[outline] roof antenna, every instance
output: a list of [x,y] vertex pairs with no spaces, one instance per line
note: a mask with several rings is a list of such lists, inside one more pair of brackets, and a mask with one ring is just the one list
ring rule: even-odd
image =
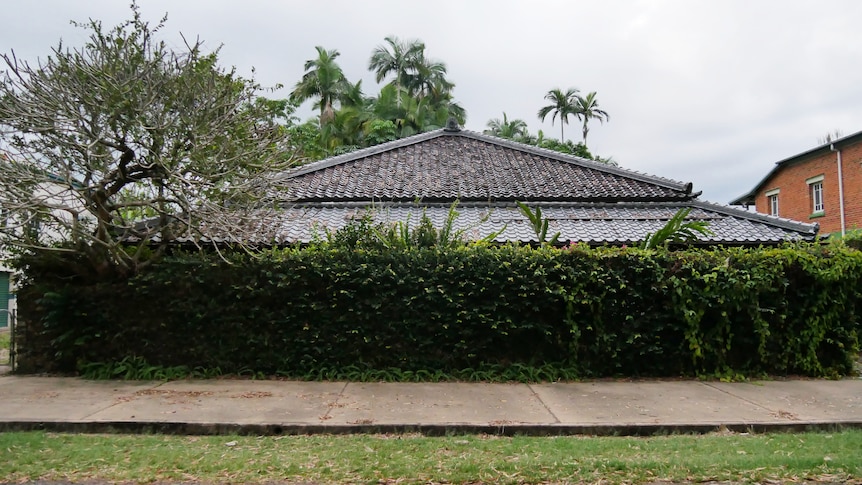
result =
[[447,121],[446,125],[444,129],[445,132],[460,132],[461,130],[457,120],[453,117],[449,117]]

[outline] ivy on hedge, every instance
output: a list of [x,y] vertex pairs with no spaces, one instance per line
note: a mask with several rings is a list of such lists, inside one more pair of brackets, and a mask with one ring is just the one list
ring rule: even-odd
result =
[[842,375],[851,372],[858,349],[862,253],[836,244],[750,249],[739,248],[695,249],[678,251],[576,246],[564,249],[482,245],[390,249],[325,244],[303,249],[281,249],[259,254],[178,254],[167,258],[128,280],[104,282],[57,278],[48,267],[35,265],[20,293],[20,368],[26,372],[73,372],[88,364],[136,358],[155,366],[217,369],[221,372],[302,376],[338,368],[401,369],[407,372],[454,372],[467,368],[553,365],[577,376],[748,376],[765,374]]

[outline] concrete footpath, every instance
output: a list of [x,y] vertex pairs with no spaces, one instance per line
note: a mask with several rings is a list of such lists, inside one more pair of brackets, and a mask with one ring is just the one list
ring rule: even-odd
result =
[[724,430],[748,432],[820,430],[862,428],[862,379],[826,380],[785,380],[732,383],[686,380],[602,381],[536,384],[435,383],[375,383],[264,381],[220,379],[163,382],[143,381],[89,381],[76,378],[43,377],[0,375],[0,431],[37,429],[74,432],[159,432],[185,434],[248,434],[373,433],[416,432],[428,434],[473,433],[544,435],[578,434],[601,435],[644,435],[662,433],[700,433]]

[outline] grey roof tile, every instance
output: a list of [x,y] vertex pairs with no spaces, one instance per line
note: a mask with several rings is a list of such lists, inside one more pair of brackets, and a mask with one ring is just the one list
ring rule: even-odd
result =
[[448,132],[441,130],[396,141],[304,166],[284,175],[290,181],[286,199],[297,202],[381,200],[411,201],[417,198],[433,201],[449,200],[476,201],[501,200],[610,201],[683,200],[692,198],[691,185],[630,171],[584,159],[472,132]]
[[[630,203],[542,203],[543,215],[550,220],[551,232],[561,232],[560,241],[583,242],[594,244],[629,244],[643,240],[648,233],[657,231],[682,207],[692,208],[688,219],[708,221],[715,235],[702,237],[700,242],[720,244],[771,244],[778,241],[811,240],[816,237],[816,226],[778,220],[766,222],[755,214],[742,210],[697,201],[693,203],[684,202]],[[256,242],[281,244],[306,243],[325,234],[326,230],[334,232],[348,224],[350,220],[370,211],[375,222],[390,223],[405,221],[412,227],[418,224],[424,213],[436,227],[441,228],[449,212],[449,204],[382,203],[373,205],[343,203],[325,205],[305,204],[270,212],[253,219],[246,232],[256,234]],[[470,239],[479,239],[506,227],[496,241],[538,242],[528,221],[513,203],[465,203],[457,207],[459,215],[454,224],[456,230],[463,230]]]

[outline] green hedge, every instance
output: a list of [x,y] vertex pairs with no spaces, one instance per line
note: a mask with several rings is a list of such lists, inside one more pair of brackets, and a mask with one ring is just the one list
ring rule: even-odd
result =
[[565,249],[473,245],[451,249],[376,250],[321,248],[279,250],[261,255],[229,254],[226,261],[216,255],[196,254],[170,256],[129,280],[92,283],[53,277],[50,269],[30,264],[32,275],[20,294],[20,364],[23,372],[73,372],[90,362],[118,362],[130,356],[153,365],[301,376],[327,369],[356,368],[441,372],[486,366],[558,366],[580,376],[660,376],[794,374],[825,376],[849,374],[858,350],[858,317],[862,254],[839,245],[775,248],[665,251],[577,246]]

